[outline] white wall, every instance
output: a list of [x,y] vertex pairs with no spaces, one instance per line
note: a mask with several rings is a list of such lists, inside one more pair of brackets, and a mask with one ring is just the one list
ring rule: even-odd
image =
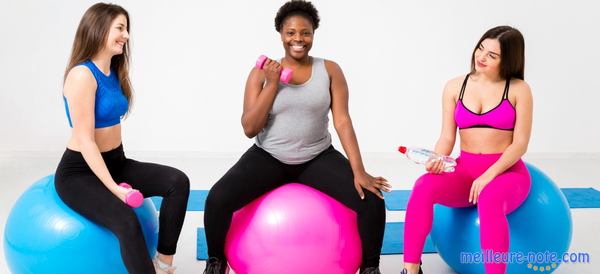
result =
[[[314,1],[322,19],[311,54],[339,62],[346,75],[350,89],[350,110],[363,152],[392,152],[400,143],[432,147],[439,133],[440,126],[441,90],[447,79],[468,72],[471,49],[484,31],[496,25],[508,24],[520,29],[526,38],[526,78],[535,94],[534,129],[529,151],[533,153],[557,152],[561,153],[600,152],[600,130],[597,111],[600,103],[600,46],[598,4],[594,1],[525,1],[519,0],[497,1]],[[257,56],[263,53],[275,58],[284,54],[272,19],[283,1],[174,1],[115,1],[129,10],[131,18],[132,76],[136,97],[134,109],[124,128],[125,145],[129,150],[214,153],[241,152],[253,142],[244,137],[240,123],[243,89],[246,77]],[[69,132],[61,95],[62,74],[67,61],[76,27],[83,13],[93,2],[64,0],[44,1],[21,0],[17,1],[0,0],[0,154],[27,151],[59,151],[64,149]]]

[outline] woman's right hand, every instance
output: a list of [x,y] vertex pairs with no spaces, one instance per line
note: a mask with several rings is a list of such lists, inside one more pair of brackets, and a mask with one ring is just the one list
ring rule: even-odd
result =
[[118,197],[119,199],[125,203],[126,203],[126,198],[128,193],[132,191],[133,191],[133,189],[129,189],[118,185],[116,185],[115,189],[111,191],[114,195]]
[[425,165],[425,168],[427,172],[435,174],[440,174],[443,172],[444,168],[444,162],[440,159],[429,160]]
[[265,72],[266,83],[278,83],[280,79],[280,75],[282,70],[282,68],[281,64],[273,60],[269,59],[267,59],[263,67],[264,74]]

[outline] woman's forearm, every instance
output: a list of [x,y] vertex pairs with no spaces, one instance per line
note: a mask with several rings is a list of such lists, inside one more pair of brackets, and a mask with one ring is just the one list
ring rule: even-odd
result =
[[365,170],[362,159],[357,139],[351,120],[349,118],[346,120],[336,125],[335,127],[341,143],[351,165],[351,167],[354,173],[365,172]]

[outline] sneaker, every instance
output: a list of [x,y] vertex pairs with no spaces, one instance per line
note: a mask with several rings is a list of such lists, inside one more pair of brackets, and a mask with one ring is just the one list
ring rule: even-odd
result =
[[228,274],[229,272],[229,267],[226,260],[222,260],[216,257],[210,257],[206,262],[206,267],[203,273],[206,274]]
[[176,267],[171,266],[164,263],[159,260],[158,257],[156,257],[152,260],[156,273],[157,274],[174,274],[175,272]]
[[361,274],[381,274],[381,273],[378,267],[368,267],[366,268],[361,270],[360,273]]

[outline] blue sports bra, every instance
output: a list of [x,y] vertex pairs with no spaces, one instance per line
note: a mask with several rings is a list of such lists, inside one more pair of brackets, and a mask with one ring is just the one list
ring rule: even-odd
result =
[[[85,66],[92,72],[97,84],[97,88],[95,98],[95,107],[94,111],[95,117],[95,128],[100,128],[109,127],[120,123],[121,117],[128,111],[128,102],[121,88],[120,83],[115,71],[111,68],[109,76],[106,76],[90,59],[80,64]],[[69,111],[67,99],[63,96],[66,113],[70,127],[73,127]]]

